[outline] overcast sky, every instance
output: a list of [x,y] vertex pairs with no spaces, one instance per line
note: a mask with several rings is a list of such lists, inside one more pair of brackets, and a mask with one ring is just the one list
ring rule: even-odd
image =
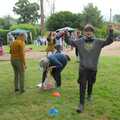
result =
[[[55,0],[55,12],[62,11],[66,11],[66,10],[70,11],[74,13],[82,12],[82,11],[84,7],[85,6],[89,3],[93,3],[94,5],[98,7],[98,8],[101,12],[101,13],[104,17],[105,20],[106,18],[109,19],[109,13],[111,7],[112,9],[112,15],[116,14],[120,14],[120,7],[119,0]],[[16,1],[19,1],[17,0],[2,0],[0,4],[0,18],[1,16],[12,15],[14,18],[15,14],[12,11],[14,5]],[[48,6],[46,6],[46,10],[48,13],[49,8],[48,10]],[[39,0],[32,0],[30,1],[35,1],[39,3]],[[49,1],[51,0],[47,0],[45,1]]]

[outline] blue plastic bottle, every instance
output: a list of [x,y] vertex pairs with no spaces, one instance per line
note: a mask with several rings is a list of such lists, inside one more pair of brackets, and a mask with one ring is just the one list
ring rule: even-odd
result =
[[52,117],[56,116],[60,113],[59,112],[56,108],[52,108],[48,111],[48,115]]

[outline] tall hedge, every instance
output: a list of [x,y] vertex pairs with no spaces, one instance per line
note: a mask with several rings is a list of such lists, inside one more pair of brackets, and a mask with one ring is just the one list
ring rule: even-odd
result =
[[7,32],[8,34],[9,30],[0,29],[0,36],[1,36],[3,40],[3,44],[6,45],[7,43]]
[[32,32],[32,36],[34,40],[38,35],[37,32],[38,34],[36,27],[31,24],[15,24],[9,28],[11,29],[9,30],[22,29],[28,30]]

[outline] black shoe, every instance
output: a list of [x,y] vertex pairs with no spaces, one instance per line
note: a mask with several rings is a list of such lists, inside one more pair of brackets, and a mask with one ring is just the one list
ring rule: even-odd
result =
[[15,92],[18,92],[19,90],[20,89],[15,89]]
[[77,113],[82,113],[84,110],[84,105],[82,104],[80,104],[76,110]]

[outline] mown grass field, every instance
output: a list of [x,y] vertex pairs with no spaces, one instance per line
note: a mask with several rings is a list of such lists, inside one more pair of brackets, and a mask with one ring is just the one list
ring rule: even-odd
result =
[[[31,45],[26,45],[25,49],[28,50],[26,49],[32,48],[32,51],[37,52],[41,52],[45,51],[47,46],[43,45],[44,46],[37,46],[33,44],[29,44]],[[9,53],[10,49],[9,45],[4,45],[6,46],[3,46],[5,52],[8,53]]]
[[[78,63],[76,63],[74,59],[70,62],[62,73],[62,87],[60,91],[61,95],[61,97],[59,98],[55,98],[51,95],[54,90],[55,92],[55,89],[50,91],[41,91],[36,88],[36,84],[38,83],[41,78],[41,73],[39,69],[38,61],[36,60],[27,60],[26,80],[25,79],[26,92],[22,94],[15,94],[14,92],[13,81],[13,73],[11,65],[9,61],[0,61],[0,120],[120,120],[120,57],[101,57],[99,63],[98,70],[97,79],[96,83],[94,87],[94,99],[91,106],[87,101],[86,101],[84,113],[80,114],[76,113],[75,108],[77,107],[79,100],[79,91],[78,86],[76,81],[78,72]],[[48,114],[48,110],[53,107],[56,107],[59,111],[59,115],[55,117],[50,117]]]

